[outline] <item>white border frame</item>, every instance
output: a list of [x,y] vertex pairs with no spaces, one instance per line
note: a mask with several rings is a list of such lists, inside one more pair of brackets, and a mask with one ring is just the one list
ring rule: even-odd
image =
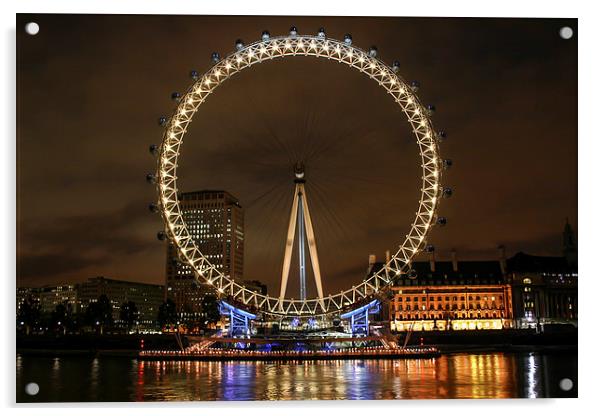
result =
[[[602,141],[594,139],[599,136],[599,110],[596,104],[602,94],[602,56],[596,52],[602,37],[601,6],[596,2],[497,0],[482,2],[471,0],[431,0],[427,2],[399,2],[381,3],[337,0],[328,2],[316,0],[283,3],[275,0],[252,2],[241,0],[211,3],[188,0],[171,0],[167,2],[100,0],[79,1],[75,0],[22,0],[5,3],[1,17],[5,37],[2,45],[5,65],[1,65],[4,96],[0,120],[8,146],[3,153],[3,189],[14,197],[16,190],[15,141],[15,29],[15,13],[217,14],[256,15],[387,16],[478,17],[514,17],[579,18],[579,27],[576,32],[579,39],[579,199],[579,220],[588,226],[579,229],[581,291],[581,328],[579,350],[579,400],[468,400],[329,402],[281,402],[277,403],[255,402],[221,402],[169,403],[169,407],[177,411],[201,408],[223,411],[234,408],[249,414],[280,415],[285,408],[287,415],[304,415],[317,409],[356,415],[372,411],[398,412],[401,405],[405,412],[443,412],[448,415],[466,415],[466,411],[494,416],[524,411],[545,411],[548,415],[589,414],[599,405],[599,374],[597,360],[599,342],[596,331],[598,313],[598,294],[602,292],[602,281],[596,277],[599,273],[597,248],[602,230],[599,220],[597,187],[599,174],[599,156],[602,152]],[[10,204],[0,204],[0,214],[5,232],[0,254],[5,270],[3,345],[7,347],[1,357],[5,377],[1,378],[0,392],[5,414],[31,414],[33,409],[46,415],[81,415],[83,407],[89,415],[105,415],[108,408],[120,408],[115,414],[130,414],[138,411],[147,415],[165,415],[167,403],[136,403],[102,404],[94,403],[22,405],[15,409],[15,334],[15,281],[9,277],[15,275],[15,200]]]

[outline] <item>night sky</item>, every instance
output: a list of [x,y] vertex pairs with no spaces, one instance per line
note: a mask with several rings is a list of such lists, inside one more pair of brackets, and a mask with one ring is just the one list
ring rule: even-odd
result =
[[[17,286],[83,281],[97,275],[160,284],[165,278],[165,245],[154,237],[163,226],[160,217],[146,209],[156,194],[143,178],[154,169],[154,160],[147,148],[162,139],[157,117],[170,114],[175,105],[169,98],[173,91],[185,92],[191,81],[188,72],[209,70],[211,52],[230,53],[237,37],[252,43],[266,28],[274,35],[286,34],[292,24],[304,35],[324,26],[329,37],[340,39],[348,32],[362,49],[377,44],[380,58],[389,63],[400,60],[402,78],[421,81],[419,95],[424,104],[436,104],[435,127],[448,131],[448,140],[441,145],[442,156],[453,159],[453,168],[445,173],[444,182],[455,190],[452,198],[443,202],[439,214],[448,217],[448,226],[434,229],[430,237],[440,259],[448,259],[451,248],[457,249],[459,259],[496,259],[496,246],[504,243],[510,256],[517,251],[543,255],[560,255],[561,233],[566,217],[577,230],[577,39],[562,40],[557,32],[563,26],[578,27],[575,19],[496,19],[269,17],[17,15],[18,243]],[[185,140],[179,166],[179,190],[224,189],[235,195],[246,210],[245,276],[268,283],[273,294],[280,279],[285,236],[293,189],[292,163],[302,159],[307,167],[308,191],[326,292],[338,291],[362,280],[371,252],[381,260],[386,249],[394,250],[408,230],[419,200],[420,172],[417,147],[405,119],[383,89],[355,70],[323,60],[300,57],[259,65],[230,78],[200,108]],[[38,21],[41,32],[35,37],[21,31],[27,21]]]

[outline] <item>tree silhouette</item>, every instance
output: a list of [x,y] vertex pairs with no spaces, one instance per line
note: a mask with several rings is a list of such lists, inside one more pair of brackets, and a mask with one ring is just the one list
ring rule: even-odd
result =
[[39,323],[40,319],[40,306],[39,302],[35,300],[30,296],[28,296],[21,305],[17,317],[17,325],[23,325],[25,329],[26,334],[29,335],[32,327]]
[[157,320],[159,324],[162,328],[168,325],[176,323],[177,319],[176,306],[174,302],[170,299],[168,299],[159,306]]
[[56,305],[55,310],[51,313],[50,322],[51,326],[62,332],[65,334],[67,327],[71,327],[71,321],[72,319],[70,311],[64,303],[60,303]]
[[139,316],[139,312],[135,302],[131,301],[127,301],[122,304],[120,311],[120,320],[124,322],[129,332],[134,323],[138,321]]
[[101,335],[104,333],[104,327],[112,325],[113,321],[112,312],[112,307],[110,302],[107,296],[103,294],[98,299],[96,302],[91,302],[88,306],[86,312],[86,319],[88,323],[96,327]]

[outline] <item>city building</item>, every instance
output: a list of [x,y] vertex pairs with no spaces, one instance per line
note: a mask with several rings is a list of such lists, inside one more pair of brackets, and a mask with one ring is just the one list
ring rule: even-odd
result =
[[68,311],[75,313],[79,312],[78,291],[77,285],[73,284],[64,284],[66,285],[50,286],[40,287],[38,292],[40,304],[40,311],[43,313],[50,313],[54,311],[57,305],[64,304]]
[[555,257],[533,256],[520,252],[508,260],[509,274],[513,290],[514,308],[516,312],[516,326],[523,328],[529,327],[538,329],[541,325],[557,323],[570,323],[577,326],[578,294],[577,289],[577,269],[570,266],[564,257]]
[[89,304],[97,301],[101,295],[106,295],[112,306],[112,318],[119,325],[121,308],[124,303],[131,301],[135,303],[139,314],[138,326],[155,326],[159,307],[163,301],[164,291],[165,286],[98,277],[93,277],[82,283],[54,285],[49,285],[42,287],[18,287],[16,291],[17,316],[22,305],[27,300],[39,304],[41,314],[51,314],[59,304],[64,305],[70,313],[76,314],[85,312]]
[[135,303],[139,314],[139,319],[138,324],[141,326],[151,326],[156,323],[159,307],[163,301],[164,297],[164,286],[160,285],[142,283],[98,277],[93,277],[84,282],[77,285],[77,294],[79,306],[81,311],[85,311],[88,306],[91,302],[96,302],[101,295],[105,295],[109,300],[113,309],[113,320],[118,324],[121,307],[124,303],[131,301]]
[[[180,193],[180,207],[189,231],[200,250],[215,267],[225,275],[238,280],[243,278],[244,234],[244,211],[236,198],[225,191],[206,190],[195,192]],[[178,314],[183,322],[200,320],[203,316],[202,299],[207,292],[213,293],[213,289],[203,283],[199,283],[195,277],[193,270],[187,265],[179,261],[176,249],[168,240],[167,247],[166,284],[166,298],[172,299],[176,304]]]
[[[412,330],[447,330],[496,329],[510,328],[513,323],[512,287],[506,282],[504,261],[457,261],[456,252],[452,252],[452,261],[436,261],[434,250],[430,255],[429,261],[416,261],[412,266],[417,275],[415,279],[401,278],[391,289],[390,297],[383,306],[383,311],[388,311],[388,318],[392,332]],[[383,267],[383,263],[373,263],[370,269],[374,272]]]
[[62,304],[66,306],[69,311],[76,313],[79,311],[79,306],[77,290],[77,285],[73,284],[63,284],[65,285],[37,287],[18,287],[16,291],[17,297],[16,296],[17,314],[18,314],[22,305],[26,300],[39,305],[39,309],[41,313],[51,313],[55,310],[57,305]]
[[[548,324],[570,324],[577,326],[578,297],[577,284],[577,249],[575,235],[567,219],[562,236],[562,256],[535,256],[519,252],[507,260],[504,247],[500,245],[498,261],[458,261],[454,250],[451,261],[436,261],[434,250],[429,255],[429,261],[416,261],[412,266],[418,276],[414,279],[403,278],[392,288],[391,296],[382,310],[388,311],[392,331],[419,330],[470,329],[532,328],[542,330]],[[369,261],[369,274],[376,271],[384,265],[375,261],[375,257],[371,255]]]
[[543,329],[545,324],[572,324],[577,327],[578,313],[578,298],[577,281],[578,275],[576,242],[573,230],[567,220],[563,234],[563,256],[556,257],[548,256],[534,256],[520,252],[508,260],[508,266],[509,278],[512,285],[516,324],[517,327]]

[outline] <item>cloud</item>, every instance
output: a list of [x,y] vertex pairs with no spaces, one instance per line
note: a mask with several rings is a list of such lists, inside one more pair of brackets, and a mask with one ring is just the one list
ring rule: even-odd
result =
[[139,200],[128,204],[117,211],[99,214],[63,217],[50,222],[46,221],[22,224],[19,230],[18,259],[18,278],[28,279],[43,276],[57,277],[63,275],[72,275],[77,272],[100,266],[112,261],[116,258],[129,256],[148,251],[150,254],[157,245],[149,232],[147,237],[140,230],[148,228],[150,213]]

